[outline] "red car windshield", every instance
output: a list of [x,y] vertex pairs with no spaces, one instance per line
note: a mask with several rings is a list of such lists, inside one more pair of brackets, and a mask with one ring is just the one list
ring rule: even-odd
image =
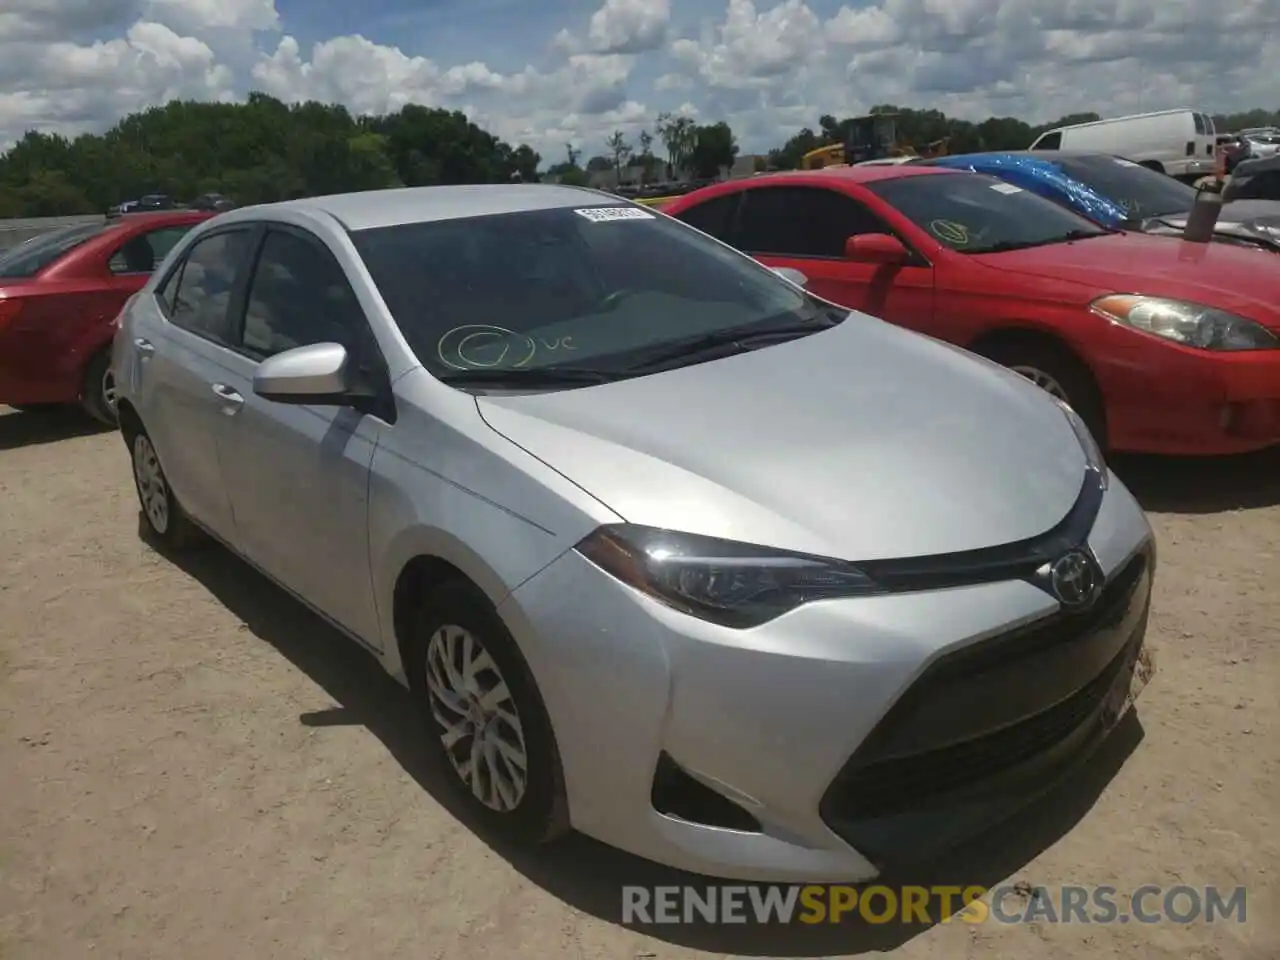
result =
[[32,277],[70,251],[106,230],[110,225],[105,223],[76,224],[40,235],[0,254],[0,278],[16,279]]
[[932,176],[905,177],[870,183],[868,188],[945,246],[964,254],[991,253],[1032,247],[1104,235],[1110,232],[1093,222],[1051,201],[994,177],[972,172]]

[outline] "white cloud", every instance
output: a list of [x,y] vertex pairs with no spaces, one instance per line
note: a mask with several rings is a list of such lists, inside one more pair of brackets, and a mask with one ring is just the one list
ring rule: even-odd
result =
[[641,53],[659,48],[666,38],[671,12],[668,0],[605,0],[604,5],[595,12],[590,19],[587,37],[589,48],[599,53]]
[[545,13],[501,26],[472,28],[469,45],[439,39],[437,46],[394,45],[372,19],[366,35],[338,35],[303,45],[296,36],[326,36],[316,23],[281,22],[274,0],[6,0],[0,13],[0,145],[30,127],[67,132],[104,128],[125,113],[175,97],[226,99],[258,88],[283,99],[340,101],[356,112],[383,112],[413,102],[462,110],[507,140],[530,142],[550,158],[559,158],[567,141],[596,153],[612,129],[633,136],[660,111],[686,106],[704,119],[727,119],[747,148],[768,148],[824,113],[843,115],[888,102],[979,119],[998,114],[1042,121],[1085,109],[1107,114],[1189,105],[1215,111],[1275,106],[1274,65],[1280,58],[1280,0],[945,0],[880,0],[842,7],[839,0],[682,0],[673,13],[670,0],[606,0],[588,17],[548,23]]
[[169,25],[176,29],[196,33],[211,29],[250,30],[255,31],[275,30],[280,24],[280,19],[273,0],[147,0],[146,11],[147,17]]

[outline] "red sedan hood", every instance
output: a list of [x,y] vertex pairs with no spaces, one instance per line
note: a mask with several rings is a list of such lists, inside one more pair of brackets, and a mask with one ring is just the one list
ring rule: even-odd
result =
[[991,254],[976,255],[972,258],[993,269],[1072,282],[1087,289],[1086,299],[1111,293],[1130,293],[1187,300],[1227,310],[1256,320],[1271,329],[1280,329],[1280,257],[1270,251],[1221,243],[1197,244],[1174,238],[1133,233],[1122,233],[1073,242]]

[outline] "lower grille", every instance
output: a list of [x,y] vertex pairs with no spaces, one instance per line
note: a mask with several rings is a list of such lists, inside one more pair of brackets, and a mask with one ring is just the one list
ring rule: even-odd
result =
[[1112,578],[1098,604],[1088,614],[1056,616],[945,656],[931,666],[894,706],[841,771],[822,800],[822,816],[834,827],[839,821],[868,820],[950,802],[991,782],[1061,745],[1095,721],[1107,695],[1144,631],[1150,579],[1148,555],[1140,553]]
[[920,806],[940,795],[948,796],[995,777],[1055,748],[1096,716],[1130,654],[1130,645],[1126,645],[1102,674],[1071,697],[1040,714],[1002,730],[943,749],[869,764],[844,783],[842,815],[860,818],[872,818],[891,814],[909,805]]

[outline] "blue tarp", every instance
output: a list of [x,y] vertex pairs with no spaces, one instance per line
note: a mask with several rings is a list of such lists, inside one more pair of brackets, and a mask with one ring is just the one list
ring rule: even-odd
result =
[[988,174],[1066,206],[1107,227],[1120,228],[1128,216],[1122,206],[1068,175],[1050,160],[1017,153],[990,152],[986,153],[948,156],[931,159],[929,163],[933,165]]

